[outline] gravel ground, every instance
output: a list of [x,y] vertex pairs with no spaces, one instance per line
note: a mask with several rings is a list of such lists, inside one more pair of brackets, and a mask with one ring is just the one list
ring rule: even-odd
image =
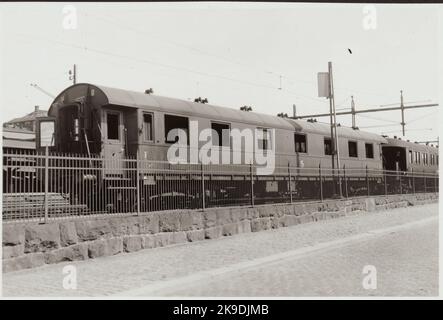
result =
[[[84,261],[70,262],[3,274],[3,296],[83,296],[136,295],[195,296],[307,296],[330,295],[334,296],[363,295],[438,295],[438,203],[420,206],[362,214],[255,233],[242,234],[230,237],[153,249]],[[362,267],[367,264],[376,266],[378,287],[375,291],[362,289]],[[77,290],[67,290],[63,288],[63,268],[67,265],[74,265],[77,271]],[[402,229],[394,229],[405,224],[412,224]],[[314,250],[317,246],[323,246],[321,250]],[[299,250],[306,252],[295,255]],[[336,242],[344,241],[338,246]],[[386,231],[377,233],[381,229]]]

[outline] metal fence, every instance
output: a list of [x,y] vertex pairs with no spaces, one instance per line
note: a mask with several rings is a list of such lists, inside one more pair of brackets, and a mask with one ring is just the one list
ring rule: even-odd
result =
[[400,194],[427,192],[438,192],[438,175],[421,172],[403,172],[348,168],[344,166],[339,170],[321,168],[276,167],[272,175],[257,175],[257,167],[250,165],[225,165],[173,164],[166,162],[139,160],[134,158],[118,159],[105,159],[98,157],[87,157],[80,155],[53,153],[39,153],[35,152],[3,153],[3,221],[31,220],[45,222],[52,218],[82,216],[104,214],[135,214],[147,212],[176,209],[203,209],[211,207],[234,206],[252,206],[260,204],[320,200],[331,198]]

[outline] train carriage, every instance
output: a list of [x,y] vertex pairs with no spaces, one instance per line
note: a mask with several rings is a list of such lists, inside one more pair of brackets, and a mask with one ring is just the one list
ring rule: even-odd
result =
[[[87,183],[94,189],[82,188],[92,199],[89,206],[117,211],[124,207],[133,209],[138,201],[144,211],[163,207],[163,202],[185,204],[189,207],[198,206],[205,198],[211,206],[248,203],[251,196],[251,177],[254,176],[254,196],[263,202],[293,198],[319,198],[319,169],[327,171],[331,168],[331,151],[330,128],[328,124],[290,119],[149,94],[84,83],[68,87],[56,97],[48,112],[48,118],[41,121],[54,121],[55,126],[53,151],[83,154],[83,158],[76,163],[83,169],[78,172],[82,184],[88,175]],[[367,170],[380,170],[385,166],[382,160],[391,161],[391,157],[382,156],[383,145],[388,145],[388,140],[378,135],[344,127],[337,127],[340,170],[347,173],[346,183],[354,179],[354,193],[350,184],[350,195],[358,194],[358,190],[368,186]],[[200,152],[209,141],[199,139],[203,129],[212,129],[211,143],[214,150],[228,152],[228,164],[220,166],[224,156],[220,153],[214,166],[205,166],[206,174],[201,175]],[[168,152],[178,141],[184,150],[187,164],[176,164],[168,158]],[[276,169],[269,174],[258,174],[257,168],[261,165],[254,156],[256,151],[262,152]],[[252,142],[240,134],[249,131],[254,133]],[[244,139],[239,143],[232,138],[236,131]],[[167,134],[178,131],[185,132],[185,137]],[[135,194],[137,182],[142,186],[140,195]],[[95,157],[99,161],[93,166],[90,159]],[[336,185],[337,179],[331,175],[331,184]],[[201,190],[202,180],[206,181],[205,190]],[[241,161],[233,164],[235,156]]]

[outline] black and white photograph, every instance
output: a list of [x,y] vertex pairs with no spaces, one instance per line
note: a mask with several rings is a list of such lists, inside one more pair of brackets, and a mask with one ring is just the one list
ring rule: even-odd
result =
[[[1,299],[114,299],[173,300],[177,302],[163,314],[173,320],[175,315],[203,318],[220,316],[264,317],[272,313],[272,300],[327,299],[439,299],[439,133],[442,121],[439,111],[442,94],[443,54],[443,4],[408,3],[206,2],[0,2],[0,94],[2,142],[2,246]],[[186,299],[231,300],[212,309],[196,303],[186,304]]]

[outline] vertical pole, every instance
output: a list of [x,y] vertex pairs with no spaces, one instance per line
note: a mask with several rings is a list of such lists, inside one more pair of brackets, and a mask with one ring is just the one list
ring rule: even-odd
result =
[[203,163],[201,163],[201,176],[202,184],[201,182],[202,192],[202,208],[204,211],[206,206],[205,199],[205,185],[204,174],[204,170]]
[[351,106],[352,122],[352,128],[354,129],[358,128],[356,127],[355,114],[355,103],[352,95],[351,98]]
[[254,187],[253,174],[253,170],[252,161],[250,164],[250,172],[251,188],[251,205],[253,208],[254,204]]
[[75,85],[77,82],[77,73],[76,64],[74,64],[73,69],[73,84]]
[[47,145],[45,148],[45,175],[44,179],[45,183],[44,190],[44,223],[47,223],[48,221],[48,196],[49,182],[48,184],[49,179],[48,174],[49,176],[49,148]]
[[402,188],[402,179],[401,178],[402,174],[400,171],[399,176],[399,180],[400,190],[400,194],[404,193],[401,191],[403,191]]
[[319,174],[320,190],[320,200],[323,201],[323,191],[322,176],[321,164],[319,164]]
[[139,152],[137,152],[136,159],[136,184],[137,202],[137,215],[141,214],[140,213],[140,181],[139,162]]
[[332,75],[331,77],[332,71],[332,63],[328,61],[328,66],[329,86],[329,94],[330,114],[330,124],[331,144],[331,153],[332,167],[330,168],[334,169],[335,165],[334,154],[335,156],[335,147],[333,123],[333,110],[331,81]]
[[402,131],[402,135],[405,136],[405,130],[404,113],[404,107],[403,96],[403,92],[402,90],[400,91],[401,95],[401,106],[400,104],[401,112],[401,119]]
[[345,163],[343,166],[343,173],[345,184],[345,188],[346,198],[348,198],[348,187],[346,174],[345,167]]
[[369,180],[368,171],[368,167],[366,164],[366,179],[367,191],[367,195],[370,196],[370,191]]
[[288,162],[288,171],[289,185],[290,201],[291,204],[293,202],[292,191],[292,179],[291,174],[290,165]]
[[297,105],[293,104],[293,117],[295,120],[296,116],[296,106]]
[[[333,125],[331,129],[333,128],[333,132],[334,138],[332,142],[334,146],[333,149],[333,154],[335,155],[337,163],[337,167],[338,173],[337,171],[339,186],[339,194],[341,199],[342,197],[342,189],[340,171],[340,157],[338,141],[337,130],[336,114],[335,105],[335,101],[333,81],[332,70],[332,62],[328,62],[328,66],[329,82],[330,90],[329,95],[330,93],[329,99],[330,97],[330,109],[332,110],[333,116]],[[333,169],[334,177],[335,175],[334,165],[332,168]],[[333,157],[333,161],[334,163],[334,159]]]

